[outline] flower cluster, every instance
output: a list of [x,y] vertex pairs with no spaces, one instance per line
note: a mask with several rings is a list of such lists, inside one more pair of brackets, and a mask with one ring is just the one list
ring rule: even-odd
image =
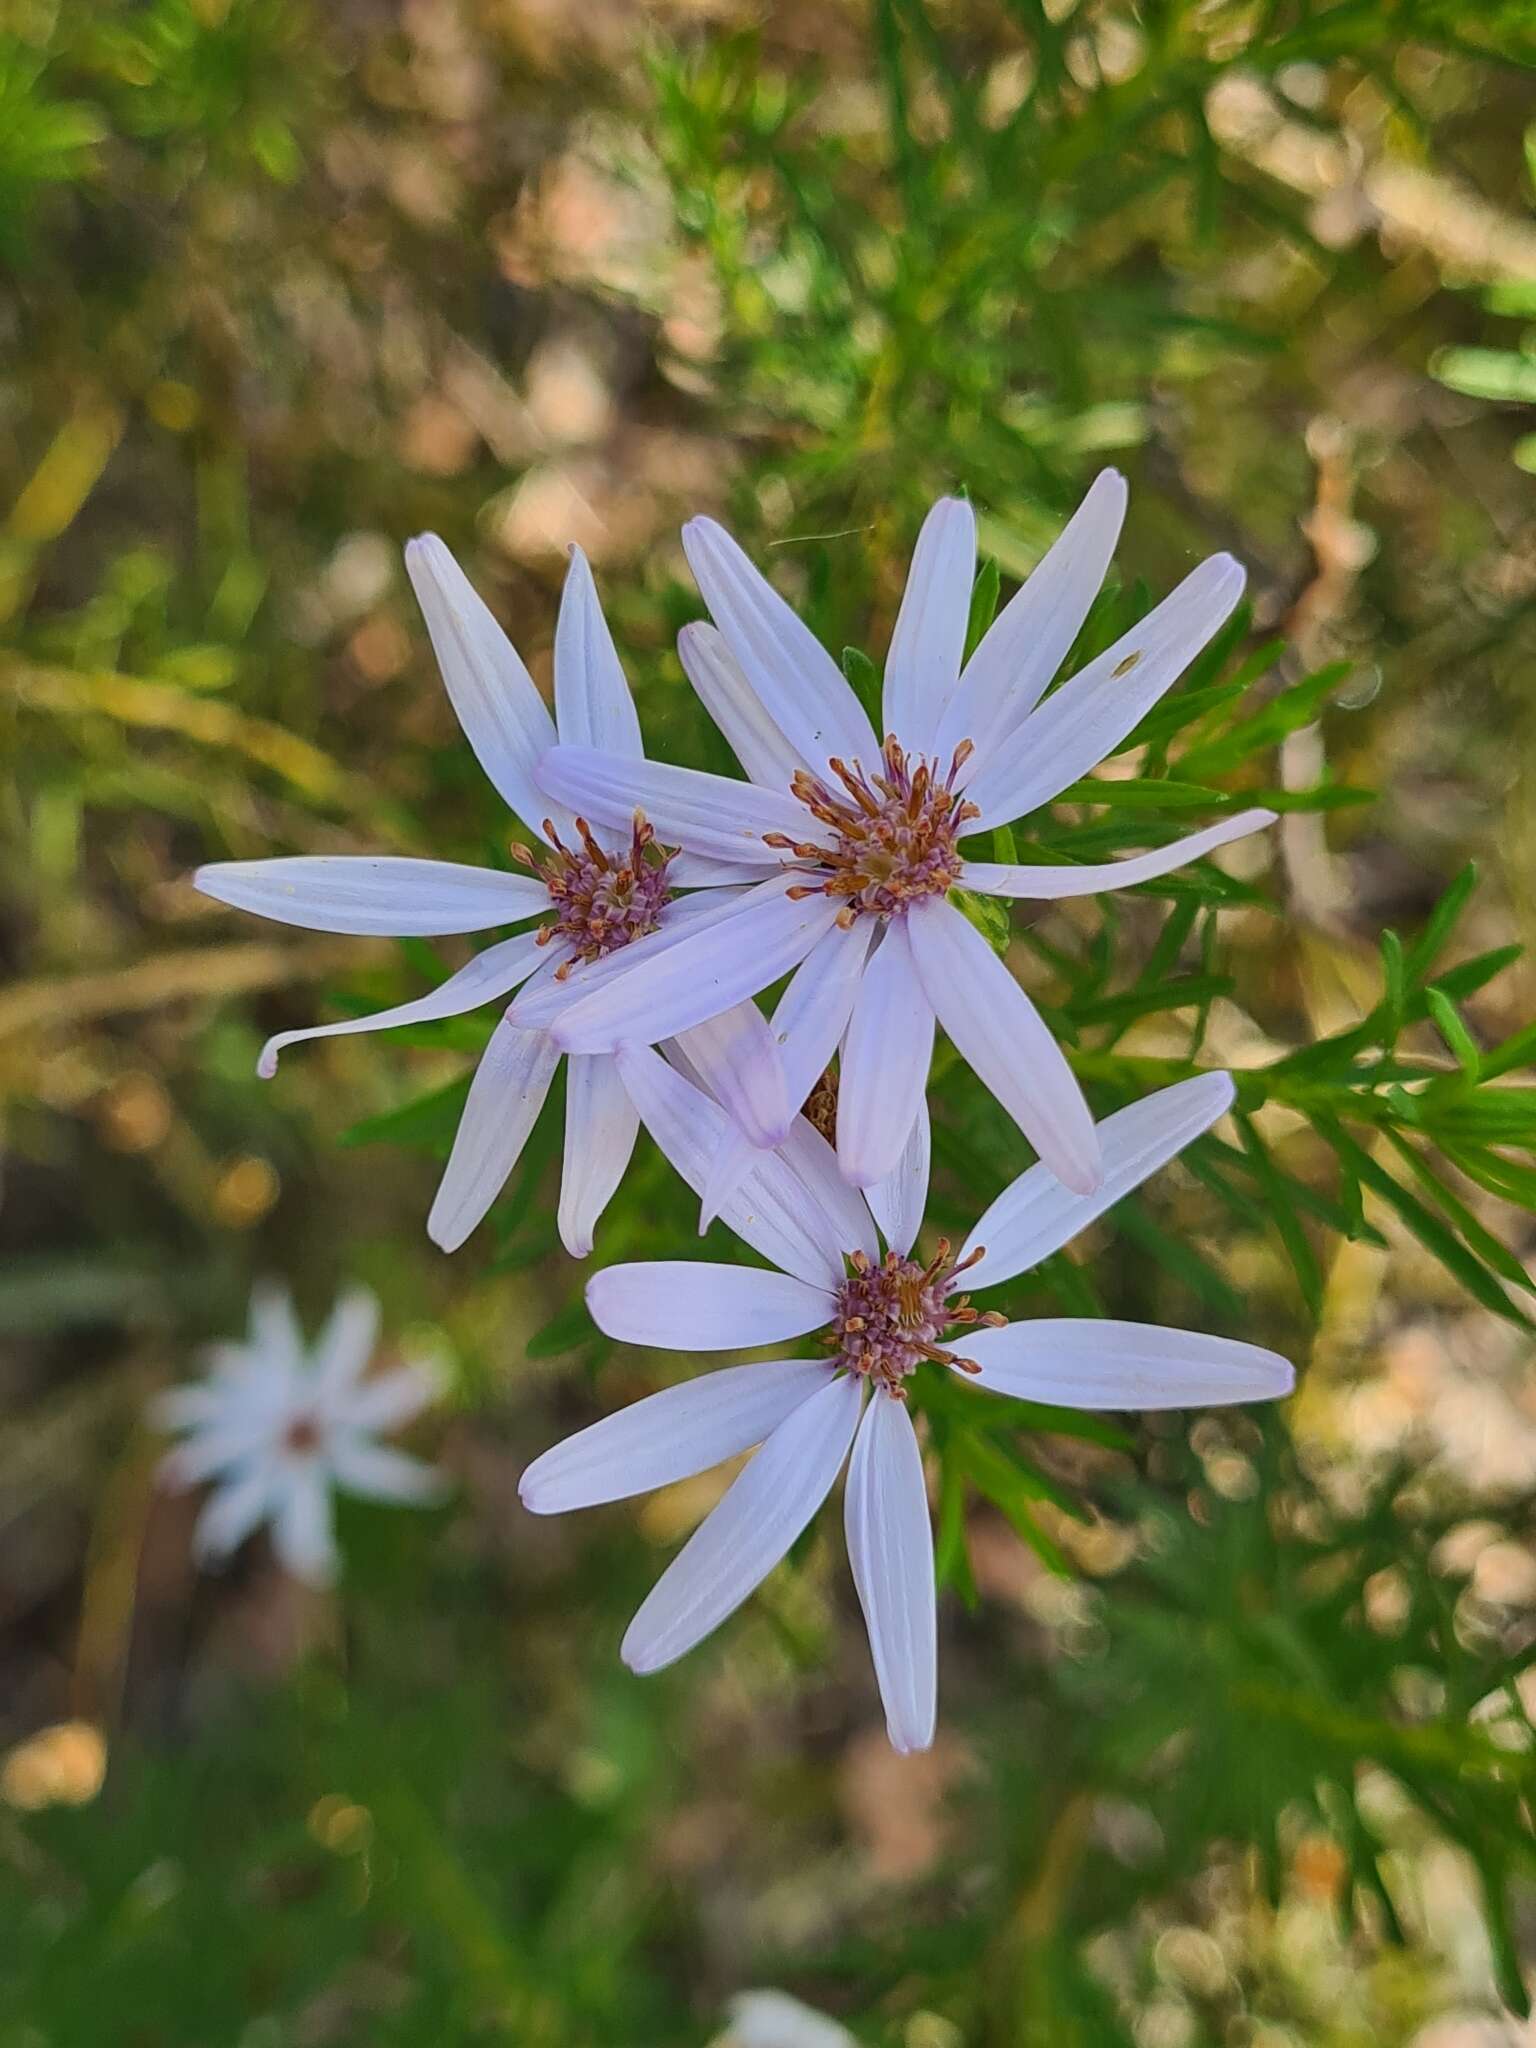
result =
[[[1097,865],[1026,865],[975,858],[977,838],[1054,802],[1124,742],[1234,610],[1245,579],[1229,556],[1210,558],[1124,636],[1050,690],[1106,575],[1125,509],[1124,480],[1105,471],[1047,555],[965,659],[977,538],[969,504],[943,499],[921,529],[884,667],[881,735],[831,655],[717,523],[690,521],[683,545],[713,623],[685,627],[678,648],[688,678],[741,765],[743,780],[651,760],[585,559],[573,548],[556,630],[552,718],[520,658],[439,540],[413,541],[406,559],[452,703],[481,766],[525,832],[505,869],[369,855],[222,863],[199,870],[197,886],[227,904],[318,931],[406,937],[539,925],[486,947],[430,994],[378,1014],[281,1034],[262,1049],[264,1075],[287,1043],[448,1018],[493,1001],[503,1008],[473,1081],[427,1230],[453,1251],[483,1218],[525,1146],[563,1055],[568,1065],[559,1233],[572,1256],[585,1256],[644,1124],[703,1204],[779,1270],[674,1262],[607,1268],[586,1290],[593,1319],[612,1336],[655,1347],[739,1349],[813,1338],[817,1356],[738,1366],[666,1389],[545,1454],[524,1475],[523,1500],[540,1514],[630,1496],[761,1446],[636,1615],[623,1648],[633,1669],[653,1670],[689,1649],[750,1593],[806,1526],[852,1451],[845,1499],[849,1552],[894,1744],[909,1749],[931,1741],[935,1703],[933,1551],[911,1393],[925,1370],[955,1370],[984,1391],[1089,1407],[1155,1408],[1274,1397],[1291,1385],[1285,1361],[1244,1342],[1106,1321],[1006,1321],[969,1301],[1053,1251],[1215,1121],[1232,1100],[1226,1075],[1202,1074],[1096,1123],[1069,1063],[1014,974],[956,900],[958,892],[1039,901],[1085,895],[1151,880],[1273,821],[1253,808],[1154,851]],[[939,1027],[1038,1155],[955,1253],[942,1238],[918,1251],[928,1173],[927,1081]],[[299,1452],[279,1430],[236,1508],[208,1509],[223,1532],[253,1525]],[[756,1000],[784,981],[770,1021]]]

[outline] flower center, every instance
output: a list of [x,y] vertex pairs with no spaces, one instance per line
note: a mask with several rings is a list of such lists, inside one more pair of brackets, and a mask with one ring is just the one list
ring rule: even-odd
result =
[[968,739],[959,746],[941,780],[936,764],[923,756],[909,757],[893,737],[882,747],[881,771],[869,776],[856,761],[851,768],[835,757],[829,764],[841,791],[802,768],[794,776],[791,791],[834,836],[834,846],[794,841],[779,833],[765,835],[765,842],[808,864],[819,879],[788,891],[793,898],[819,893],[846,899],[838,921],[846,928],[861,914],[889,919],[922,898],[947,892],[959,879],[962,864],[956,845],[966,822],[981,815],[975,805],[962,800],[954,788],[955,775],[974,750]]
[[674,852],[655,846],[653,829],[641,812],[635,811],[630,846],[621,854],[609,852],[596,841],[585,819],[575,819],[580,847],[565,847],[550,820],[543,823],[552,848],[542,854],[518,844],[511,848],[515,858],[536,871],[547,886],[556,915],[553,922],[540,930],[536,942],[542,946],[559,937],[574,949],[574,958],[556,969],[556,979],[565,979],[576,960],[594,961],[656,930],[671,894],[666,874]]
[[980,1369],[938,1341],[951,1326],[1002,1326],[1007,1319],[995,1311],[979,1312],[964,1295],[948,1299],[956,1277],[984,1255],[980,1246],[958,1264],[950,1264],[950,1242],[940,1239],[934,1259],[926,1266],[890,1250],[877,1265],[861,1250],[849,1254],[850,1273],[838,1291],[836,1315],[821,1339],[844,1370],[865,1376],[898,1398],[905,1398],[905,1381],[925,1358],[970,1373]]
[[290,1420],[283,1433],[283,1449],[291,1455],[300,1456],[312,1454],[320,1449],[322,1440],[320,1427],[315,1417],[307,1413],[301,1413]]

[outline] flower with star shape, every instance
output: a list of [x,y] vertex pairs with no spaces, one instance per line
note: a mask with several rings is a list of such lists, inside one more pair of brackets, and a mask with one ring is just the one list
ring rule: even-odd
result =
[[152,1411],[156,1423],[183,1438],[162,1463],[162,1477],[175,1490],[211,1483],[194,1531],[194,1548],[201,1561],[211,1562],[232,1553],[262,1524],[269,1526],[274,1554],[287,1573],[312,1584],[326,1584],[334,1577],[338,1562],[332,1523],[332,1496],[337,1489],[387,1502],[424,1506],[442,1498],[445,1484],[432,1468],[376,1439],[410,1421],[437,1397],[434,1375],[410,1363],[371,1376],[365,1372],[377,1345],[379,1314],[377,1298],[363,1288],[342,1295],[312,1347],[306,1345],[288,1290],[266,1283],[252,1293],[246,1338],[211,1346],[205,1380],[158,1395]]
[[[487,777],[539,844],[510,848],[521,873],[414,858],[322,856],[214,863],[197,870],[195,886],[225,904],[310,930],[390,937],[470,934],[547,918],[539,929],[493,943],[427,995],[371,1015],[279,1033],[263,1046],[258,1071],[270,1078],[283,1048],[296,1042],[410,1026],[460,1015],[527,988],[560,987],[575,969],[612,965],[632,944],[675,935],[693,919],[721,914],[739,892],[739,867],[658,847],[651,824],[634,806],[617,826],[588,822],[536,787],[535,764],[558,740],[601,748],[607,758],[642,760],[639,721],[584,556],[573,547],[555,634],[553,719],[519,656],[440,540],[427,535],[410,543],[405,558],[456,715]],[[482,1219],[519,1158],[552,1083],[562,1049],[545,1031],[501,1017],[478,1066],[427,1225],[432,1239],[446,1251],[458,1248]],[[568,1061],[559,1233],[568,1252],[582,1257],[632,1154],[638,1123],[610,1056],[575,1054]],[[778,1048],[760,1011],[746,1002],[720,1005],[685,1035],[693,1056],[752,1143],[771,1146],[781,1138],[792,1114]]]
[[[839,1172],[830,1145],[802,1116],[779,1151],[759,1155],[722,1202],[721,1216],[774,1270],[687,1261],[613,1265],[592,1277],[585,1294],[594,1321],[609,1336],[648,1347],[710,1352],[815,1338],[818,1355],[728,1367],[670,1387],[596,1423],[540,1457],[522,1476],[521,1498],[534,1513],[554,1513],[635,1496],[759,1447],[634,1615],[620,1652],[633,1671],[654,1672],[691,1650],[755,1590],[815,1515],[847,1461],[844,1527],[892,1745],[910,1751],[932,1743],[936,1710],[936,1605],[932,1539],[921,1451],[907,1396],[922,1370],[955,1371],[989,1393],[1085,1409],[1166,1409],[1275,1398],[1290,1392],[1293,1368],[1276,1353],[1233,1339],[1114,1320],[1045,1319],[1011,1323],[972,1304],[969,1292],[1006,1282],[1050,1255],[1213,1124],[1234,1099],[1229,1076],[1212,1072],[1175,1084],[1108,1117],[1095,1128],[1103,1170],[1091,1196],[1070,1190],[1042,1163],[1029,1168],[995,1200],[958,1251],[940,1238],[926,1257],[916,1251],[928,1183],[928,1120],[921,1105],[894,1172],[861,1194]],[[618,1054],[626,1084],[657,1144],[700,1191],[729,1128],[723,1112],[688,1076],[646,1048]]]
[[[949,895],[955,887],[1009,899],[1060,899],[1146,882],[1274,821],[1254,808],[1152,852],[1093,866],[1034,866],[969,859],[963,841],[1050,804],[1123,742],[1230,614],[1243,591],[1243,569],[1224,554],[1202,562],[1162,604],[1049,696],[1046,688],[1077,637],[1115,549],[1126,500],[1123,479],[1105,471],[1052,548],[963,664],[975,555],[975,516],[964,500],[940,500],[922,526],[884,670],[882,742],[836,663],[720,526],[698,518],[684,529],[685,552],[716,624],[686,626],[678,644],[692,682],[750,778],[746,783],[580,744],[560,744],[537,764],[539,786],[609,826],[640,806],[667,842],[761,878],[691,930],[642,939],[625,958],[519,995],[512,1016],[546,1026],[567,1049],[591,1055],[631,1041],[659,1042],[793,974],[774,1021],[793,1103],[802,1103],[836,1052],[841,1056],[835,1144],[844,1174],[858,1186],[879,1183],[899,1159],[924,1095],[936,1022],[1067,1187],[1091,1192],[1102,1170],[1092,1118],[1070,1068],[1023,988]],[[705,1205],[741,1166],[738,1140]]]

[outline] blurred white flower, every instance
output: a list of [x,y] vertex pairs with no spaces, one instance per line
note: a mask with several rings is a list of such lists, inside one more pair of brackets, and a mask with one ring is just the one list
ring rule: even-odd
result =
[[163,1481],[177,1490],[212,1482],[194,1533],[194,1549],[202,1564],[227,1556],[263,1523],[269,1524],[274,1552],[285,1571],[313,1585],[332,1580],[338,1563],[331,1516],[335,1489],[394,1503],[421,1505],[441,1499],[445,1482],[432,1468],[375,1439],[410,1420],[433,1401],[439,1389],[432,1373],[409,1363],[376,1375],[364,1375],[378,1336],[378,1299],[366,1289],[351,1289],[339,1298],[313,1347],[307,1347],[287,1288],[266,1282],[252,1292],[247,1337],[208,1348],[209,1373],[202,1382],[164,1392],[152,1403],[151,1420],[183,1439],[161,1464]]
[[839,2024],[780,1990],[762,1989],[743,1992],[730,2001],[728,2030],[715,2043],[713,2048],[856,2048],[854,2036]]

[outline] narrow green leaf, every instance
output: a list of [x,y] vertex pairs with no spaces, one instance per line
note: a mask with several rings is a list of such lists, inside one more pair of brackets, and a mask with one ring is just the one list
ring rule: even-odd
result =
[[995,558],[988,557],[982,563],[974,583],[970,601],[964,657],[968,660],[992,623],[996,612],[1000,587],[999,569]]
[[1458,1013],[1441,988],[1430,986],[1425,993],[1429,1008],[1436,1025],[1466,1078],[1475,1084],[1479,1078],[1481,1059],[1480,1050]]

